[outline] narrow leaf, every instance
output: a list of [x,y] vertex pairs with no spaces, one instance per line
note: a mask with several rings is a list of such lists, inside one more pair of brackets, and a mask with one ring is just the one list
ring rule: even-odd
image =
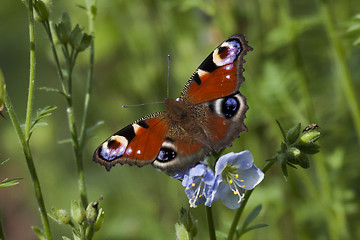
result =
[[260,212],[262,208],[262,205],[260,204],[254,208],[246,218],[244,221],[243,226],[244,229],[257,217]]
[[46,240],[46,238],[41,229],[35,226],[32,226],[33,231],[36,233],[37,237],[41,240]]
[[44,87],[40,87],[39,90],[43,90],[47,92],[52,92],[60,94],[66,97],[66,94],[62,91],[58,89],[54,88]]
[[103,122],[105,121],[99,121],[92,126],[88,128],[87,127],[86,133],[86,137],[90,137],[95,129],[99,126],[105,123]]
[[5,178],[0,184],[0,188],[5,187],[13,186],[18,184],[20,182],[18,181],[24,179],[22,178],[17,178],[9,180],[7,179],[9,178]]
[[8,160],[9,162],[9,158],[7,159],[6,159],[0,162],[0,165],[5,164]]
[[252,226],[248,228],[247,228],[240,233],[239,232],[239,236],[240,236],[252,230],[253,230],[266,227],[269,225],[265,224],[258,224],[253,226]]
[[284,139],[285,140],[286,139],[286,135],[285,132],[280,123],[277,119],[276,121],[279,127],[281,132]]
[[50,113],[58,107],[54,106],[48,106],[38,110],[35,117],[32,121],[30,129],[30,132],[29,139],[35,127],[36,126],[37,126],[40,120],[51,115],[53,113]]
[[68,138],[70,139],[59,140],[58,143],[59,144],[61,144],[72,143],[72,139]]

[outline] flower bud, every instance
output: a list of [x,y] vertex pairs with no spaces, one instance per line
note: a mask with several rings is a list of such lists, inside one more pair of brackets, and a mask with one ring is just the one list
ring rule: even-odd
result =
[[88,48],[92,41],[92,36],[85,33],[84,33],[79,46],[77,49],[79,52],[83,51],[87,48]]
[[179,223],[180,231],[183,225],[183,227],[194,237],[197,233],[197,220],[195,220],[190,212],[190,211],[187,210],[183,208],[180,209]]
[[80,224],[84,221],[85,217],[85,211],[84,209],[78,201],[74,200],[72,200],[71,205],[71,216],[74,221]]
[[86,211],[86,219],[89,224],[94,224],[97,218],[98,212],[98,202],[92,202],[87,206]]
[[94,225],[94,231],[96,231],[100,230],[100,229],[102,226],[104,219],[104,212],[102,208],[100,208],[95,222]]
[[301,151],[298,149],[294,147],[290,147],[290,148],[286,150],[287,157],[286,160],[287,161],[293,164],[297,164],[296,165],[300,163],[298,159],[298,158],[301,154]]
[[78,24],[77,24],[71,32],[70,36],[69,37],[69,42],[72,47],[77,50],[80,48],[80,45],[83,38],[83,32],[81,28],[80,28]]
[[306,144],[313,143],[319,139],[320,135],[320,130],[314,130],[310,131],[307,131],[303,133],[300,137],[299,142],[300,146],[302,144]]
[[175,225],[176,235],[176,239],[179,240],[185,240],[192,239],[191,234],[189,233],[184,225],[179,223],[176,223]]
[[58,23],[60,24],[55,24],[55,28],[58,41],[63,44],[64,44],[64,45],[68,43],[69,37],[68,32],[67,32],[65,24],[62,22]]
[[35,20],[39,22],[43,22],[48,20],[49,16],[49,11],[47,7],[44,2],[40,1],[41,0],[36,0],[33,5],[34,9],[35,9],[34,16]]
[[293,144],[298,138],[300,134],[300,130],[301,124],[299,123],[297,124],[288,130],[287,134],[286,135],[286,140],[289,144]]
[[52,208],[51,212],[49,214],[50,217],[54,220],[60,224],[66,224],[70,223],[70,217],[67,211],[63,209],[60,209]]

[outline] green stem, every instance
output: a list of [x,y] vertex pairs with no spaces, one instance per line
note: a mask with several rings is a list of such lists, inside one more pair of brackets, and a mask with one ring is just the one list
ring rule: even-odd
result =
[[[254,187],[254,189],[246,191],[244,198],[244,199],[241,204],[235,215],[231,226],[229,232],[227,240],[232,240],[234,237],[239,220],[248,201],[252,193],[255,189]],[[264,174],[268,171],[268,169],[276,162],[272,161],[271,162],[267,162],[263,169],[262,170]]]
[[74,112],[72,102],[72,97],[70,94],[70,98],[67,98],[67,105],[68,105],[67,109],[68,123],[72,138],[72,143],[74,151],[77,169],[78,181],[78,185],[80,194],[80,198],[83,205],[85,208],[88,204],[87,195],[86,193],[85,182],[83,166],[82,157],[82,149],[80,148],[78,136],[75,123]]
[[209,234],[210,240],[216,240],[215,228],[214,227],[212,211],[211,207],[207,207],[206,205],[205,209],[206,208],[207,219],[209,231]]
[[82,155],[82,148],[79,142],[79,136],[76,129],[75,119],[73,106],[72,91],[72,74],[75,63],[78,53],[77,51],[72,50],[70,55],[67,45],[61,47],[65,58],[68,75],[68,88],[66,88],[65,83],[64,74],[63,76],[58,55],[54,43],[50,27],[47,21],[44,26],[50,40],[53,54],[54,56],[60,79],[61,86],[64,93],[67,105],[67,111],[68,124],[72,139],[72,144],[74,151],[75,158],[76,162],[78,179],[78,185],[80,194],[80,198],[82,203],[85,208],[88,203],[85,185],[85,181],[83,168]]
[[62,90],[66,96],[67,95],[66,86],[65,88],[64,81],[64,77],[62,71],[62,67],[61,69],[59,58],[56,49],[53,39],[49,22],[48,21],[44,21],[46,22],[43,22],[44,27],[46,32],[48,36],[50,41],[53,54],[54,55],[55,61],[60,79],[62,81],[60,81],[62,89]]
[[1,208],[0,211],[0,240],[5,240],[5,236],[2,224],[2,223]]
[[34,26],[33,8],[33,4],[32,0],[28,0],[28,11],[29,29],[30,51],[30,64],[29,85],[28,96],[27,107],[25,125],[25,137],[26,141],[29,141],[30,134],[31,120],[32,115],[33,95],[34,90],[35,74],[35,66],[36,62],[35,55],[35,47]]
[[330,46],[335,54],[334,60],[339,71],[340,76],[336,79],[340,80],[341,85],[346,101],[351,113],[356,130],[359,144],[360,142],[360,113],[359,102],[357,98],[356,90],[357,88],[355,87],[348,68],[345,57],[344,50],[343,46],[340,40],[335,31],[335,27],[330,13],[329,4],[327,0],[321,0],[321,9],[323,16],[324,21],[326,28],[328,34],[331,42]]
[[[89,68],[87,81],[85,98],[84,103],[84,109],[81,127],[80,134],[80,139],[79,141],[82,149],[85,143],[84,139],[86,128],[86,122],[88,114],[88,111],[91,93],[93,77],[94,65],[94,41],[93,39],[90,46],[89,63]],[[94,36],[94,31],[93,27],[94,17],[91,13],[91,9],[88,9],[89,22],[90,30],[91,35]]]
[[33,184],[33,186],[38,204],[47,240],[51,240],[52,239],[50,227],[47,214],[43,197],[41,190],[40,183],[36,171],[32,156],[28,142],[24,135],[19,122],[17,118],[11,102],[9,97],[6,92],[4,98],[5,105],[10,117],[12,123],[14,127],[21,144],[26,160],[28,168]]

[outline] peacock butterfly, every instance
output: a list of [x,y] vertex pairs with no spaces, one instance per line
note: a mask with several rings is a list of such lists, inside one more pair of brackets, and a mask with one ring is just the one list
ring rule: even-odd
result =
[[230,37],[219,45],[201,64],[186,83],[178,99],[164,99],[166,111],[153,113],[140,119],[118,131],[99,146],[94,153],[93,160],[104,166],[109,171],[116,163],[142,166],[150,163],[155,167],[162,170],[169,170],[186,172],[187,168],[203,160],[206,155],[213,151],[218,152],[223,148],[231,145],[240,133],[247,130],[244,124],[245,114],[248,108],[245,97],[239,91],[240,85],[244,81],[243,72],[244,57],[248,51],[252,50],[242,34],[238,34]]

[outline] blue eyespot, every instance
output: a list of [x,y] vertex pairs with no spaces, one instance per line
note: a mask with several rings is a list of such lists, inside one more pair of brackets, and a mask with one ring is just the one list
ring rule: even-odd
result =
[[236,98],[232,97],[225,98],[222,105],[222,113],[224,114],[225,118],[231,118],[236,114],[239,109],[240,105],[238,100]]
[[166,162],[172,160],[176,157],[177,153],[173,150],[169,148],[161,148],[156,159],[162,162]]

